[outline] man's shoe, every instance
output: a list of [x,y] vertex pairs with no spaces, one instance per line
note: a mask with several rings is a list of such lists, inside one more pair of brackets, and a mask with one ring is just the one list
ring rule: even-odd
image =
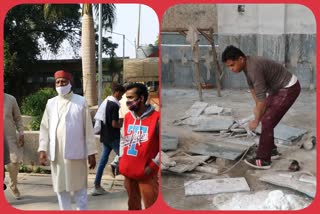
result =
[[245,159],[244,162],[248,165],[254,168],[259,169],[270,169],[271,167],[271,162],[263,160],[256,158],[252,158],[250,159]]
[[119,171],[119,170],[118,166],[112,165],[111,164],[112,170],[112,174],[113,172],[114,177],[120,174]]
[[106,194],[107,192],[104,188],[100,187],[95,187],[91,190],[90,194],[93,196],[96,196]]
[[11,191],[12,194],[15,199],[17,200],[21,199],[21,195],[17,187],[10,187]]
[[271,156],[271,160],[275,160],[280,159],[281,155],[282,154],[278,152],[277,148],[273,148],[275,149],[272,149]]

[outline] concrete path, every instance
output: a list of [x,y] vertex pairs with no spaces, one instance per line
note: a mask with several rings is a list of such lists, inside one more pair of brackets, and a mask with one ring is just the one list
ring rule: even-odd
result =
[[[58,202],[56,195],[53,191],[51,178],[51,174],[19,173],[18,182],[18,187],[21,193],[21,199],[19,200],[14,199],[9,188],[5,192],[5,196],[9,204],[18,209],[23,210],[59,210]],[[102,181],[102,185],[108,192],[107,194],[98,196],[94,196],[88,195],[88,209],[91,210],[127,210],[127,194],[123,186],[123,178],[121,175],[116,177],[115,179],[108,175],[104,175]],[[95,174],[89,174],[88,183],[88,193],[89,195],[91,188],[92,190]],[[9,175],[6,172],[6,178],[5,183],[8,184],[8,179]],[[75,203],[74,206],[75,209]]]

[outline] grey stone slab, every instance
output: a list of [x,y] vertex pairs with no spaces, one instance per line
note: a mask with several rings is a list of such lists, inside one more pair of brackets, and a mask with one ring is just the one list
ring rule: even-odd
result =
[[202,164],[202,163],[210,158],[210,156],[204,156],[198,155],[200,156],[176,156],[171,158],[171,160],[176,162],[176,166],[172,167],[171,167],[167,170],[178,173],[183,173],[185,172],[194,170],[198,165]]
[[235,178],[231,178],[213,179],[208,180],[192,181],[188,181],[184,183],[185,189],[185,194],[186,196],[199,195],[208,195],[213,194],[224,193],[237,192],[250,191],[250,188],[244,177],[239,177]]
[[224,108],[220,107],[216,105],[210,105],[212,106],[208,106],[204,111],[204,114],[209,115],[217,115],[223,112]]
[[187,123],[183,122],[186,119],[190,117],[196,118],[201,115],[201,114],[208,105],[208,103],[196,101],[185,113],[184,116],[183,116],[177,120],[176,119],[173,123],[176,125],[182,125]]
[[196,117],[200,115],[208,105],[208,103],[202,102],[197,101],[197,102],[194,103],[185,113],[186,116],[189,116]]
[[313,183],[309,183],[302,180],[302,182],[299,177],[296,173],[291,173],[287,172],[289,173],[274,173],[262,176],[259,180],[276,185],[292,189],[303,193],[313,198],[315,197],[316,191],[316,185]]
[[[307,131],[307,130],[302,129],[288,126],[283,124],[279,124],[275,127],[274,132],[274,137],[281,140],[288,141],[293,141],[301,137],[308,132]],[[258,133],[261,133],[261,125],[257,130]]]
[[199,125],[196,126],[193,130],[193,131],[200,132],[215,132],[223,130],[228,130],[233,124],[234,123],[234,119],[229,117],[220,116],[216,116],[216,117],[209,118],[205,118],[200,121],[199,120]]
[[172,136],[164,134],[161,137],[161,150],[164,151],[173,150],[177,150],[179,141],[178,142],[178,137],[176,136]]
[[227,139],[223,140],[219,141],[221,142],[214,143],[208,144],[210,143],[198,143],[195,145],[191,145],[189,148],[188,152],[191,153],[197,154],[206,155],[217,157],[230,160],[234,160],[238,158],[241,155],[250,147],[255,144],[255,142],[250,140],[244,141],[246,140],[234,139]]
[[171,167],[172,167],[176,166],[176,162],[171,160],[169,156],[165,153],[161,151],[161,168],[162,170],[167,169]]

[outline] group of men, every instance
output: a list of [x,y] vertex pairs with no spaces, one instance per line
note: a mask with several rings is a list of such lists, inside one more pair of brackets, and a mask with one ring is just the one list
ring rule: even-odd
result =
[[[116,85],[113,89],[112,95],[106,98],[99,108],[95,117],[95,125],[93,126],[88,106],[84,97],[72,93],[72,74],[61,70],[55,73],[55,84],[58,96],[48,100],[46,108],[41,122],[39,144],[40,163],[44,165],[50,160],[53,186],[54,191],[57,195],[59,204],[61,210],[71,210],[71,193],[73,193],[78,209],[83,210],[87,209],[87,165],[91,169],[95,168],[97,151],[94,138],[94,133],[99,133],[103,149],[98,166],[92,195],[100,195],[106,192],[101,185],[103,171],[108,161],[109,154],[112,150],[117,154],[120,173],[125,176],[124,185],[128,194],[128,210],[142,210],[141,199],[143,200],[145,209],[149,207],[156,201],[158,194],[159,146],[159,112],[155,111],[153,106],[147,104],[148,92],[146,86],[140,83],[133,83],[126,86]],[[249,128],[254,131],[261,122],[262,130],[256,156],[251,159],[246,159],[245,163],[252,167],[260,169],[269,169],[271,165],[271,160],[280,156],[274,143],[274,128],[292,105],[300,93],[301,88],[298,79],[279,63],[262,57],[250,56],[245,55],[240,49],[229,45],[222,53],[222,61],[234,73],[244,72],[255,103],[253,120],[249,122]],[[5,136],[9,146],[11,163],[7,165],[11,180],[10,187],[17,199],[21,196],[17,187],[17,178],[19,158],[19,148],[24,144],[23,127],[20,118],[21,116],[15,100],[12,96],[5,94]],[[15,121],[19,132],[19,143],[9,143],[15,140],[15,123],[10,121]],[[125,106],[119,102],[125,93]],[[119,116],[119,110],[127,112]]]
[[[147,104],[148,94],[147,87],[141,83],[129,83],[126,88],[120,85],[115,85],[111,96],[107,97],[100,106],[95,117],[95,127],[93,124],[87,103],[84,97],[73,93],[72,88],[72,75],[68,72],[60,70],[54,73],[56,91],[58,95],[48,100],[40,125],[39,144],[38,150],[40,164],[45,165],[50,164],[53,189],[57,196],[60,210],[72,210],[72,198],[73,196],[78,210],[88,210],[88,204],[87,190],[88,184],[88,169],[94,169],[96,165],[96,158],[97,150],[95,141],[94,132],[98,130],[103,149],[97,170],[94,190],[103,189],[100,184],[103,171],[108,161],[108,156],[113,149],[119,157],[119,171],[125,178],[124,185],[128,194],[128,210],[142,210],[141,198],[144,203],[144,208],[150,207],[156,200],[158,195],[159,143],[159,114],[152,105]],[[15,164],[18,172],[20,159],[13,159],[13,155],[16,150],[10,148],[11,163],[7,167],[11,178],[10,187],[16,198],[20,199],[20,193],[17,188],[17,176],[11,176],[11,165]],[[12,108],[8,108],[4,115],[12,115],[11,120],[17,122],[7,129],[15,133],[18,126],[21,131],[20,136],[23,136],[23,128],[20,111],[17,114],[19,119],[11,112]],[[125,104],[129,110],[123,119],[119,119],[119,111],[122,107],[119,102],[124,94],[127,100]],[[20,137],[21,143],[8,143],[20,148],[24,137]],[[123,141],[120,147],[120,130],[123,126]],[[5,134],[6,141],[10,141],[9,135]],[[5,105],[9,105],[11,100],[5,100]],[[5,117],[5,124],[11,125]],[[7,95],[11,98],[15,101],[14,97]]]

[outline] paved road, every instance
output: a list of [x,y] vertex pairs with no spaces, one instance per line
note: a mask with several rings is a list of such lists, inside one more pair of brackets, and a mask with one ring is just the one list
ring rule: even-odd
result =
[[[45,174],[39,174],[19,173],[18,183],[19,183],[18,187],[21,193],[22,198],[19,200],[14,199],[9,188],[5,192],[6,198],[9,204],[18,209],[23,210],[59,210],[59,208],[56,195],[53,191],[51,179],[51,175]],[[118,176],[114,179],[108,175],[104,175],[102,181],[102,185],[108,192],[107,194],[99,196],[88,196],[88,206],[89,210],[127,210],[127,194],[123,186],[123,176]],[[93,186],[95,174],[89,174],[88,183],[88,194]],[[8,173],[6,173],[6,178],[5,182],[8,183]]]

